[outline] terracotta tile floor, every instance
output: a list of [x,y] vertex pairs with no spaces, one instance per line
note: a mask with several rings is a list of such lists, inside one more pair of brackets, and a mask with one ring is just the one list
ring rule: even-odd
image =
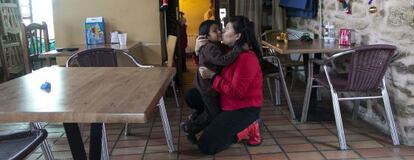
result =
[[[109,124],[107,129],[111,159],[152,159],[156,160],[173,159],[214,159],[218,160],[223,159],[229,160],[230,159],[242,160],[246,159],[265,160],[269,159],[273,160],[286,159],[296,160],[345,159],[414,159],[414,147],[402,146],[392,146],[390,138],[363,122],[359,121],[345,121],[346,136],[349,148],[346,152],[338,150],[338,141],[336,135],[336,131],[334,122],[311,122],[304,124],[289,120],[288,113],[286,106],[276,109],[271,105],[267,96],[262,112],[261,116],[264,122],[262,128],[263,142],[260,146],[252,147],[245,145],[242,143],[235,144],[228,149],[214,156],[203,155],[197,150],[197,146],[191,144],[184,136],[179,127],[180,122],[191,112],[185,105],[181,110],[176,108],[172,96],[166,98],[166,102],[168,114],[174,137],[174,142],[179,151],[172,153],[168,153],[168,151],[162,127],[159,116],[156,116],[149,124],[131,124],[132,128],[132,136],[124,136],[123,131],[123,124]],[[72,159],[71,155],[64,131],[61,124],[57,123],[48,123],[45,128],[49,131],[49,141],[56,159]],[[27,123],[14,123],[12,124],[0,124],[0,131],[11,130],[21,130],[29,128]],[[82,123],[81,128],[84,137],[83,137],[87,150],[89,141],[88,136],[89,126]],[[184,88],[189,88],[193,72],[186,72]],[[291,93],[297,101],[294,103],[299,103],[303,96],[303,91],[298,90]],[[27,158],[29,159],[43,159],[42,153],[39,149]]]

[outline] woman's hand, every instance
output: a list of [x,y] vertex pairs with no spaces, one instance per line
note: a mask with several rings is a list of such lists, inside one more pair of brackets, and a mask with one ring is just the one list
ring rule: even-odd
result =
[[198,36],[196,40],[195,49],[195,53],[197,57],[198,55],[199,49],[203,46],[208,42],[208,40],[205,36],[201,35],[203,36]]
[[201,66],[200,68],[199,66],[199,71],[202,78],[205,79],[212,79],[216,73],[205,67]]

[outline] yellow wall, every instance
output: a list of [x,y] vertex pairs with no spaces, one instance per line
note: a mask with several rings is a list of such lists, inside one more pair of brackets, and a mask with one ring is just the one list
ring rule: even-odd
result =
[[84,21],[86,17],[103,16],[106,24],[106,30],[107,42],[109,42],[109,31],[118,30],[128,34],[128,41],[151,43],[151,47],[148,49],[142,49],[143,53],[135,53],[143,62],[154,64],[161,64],[161,38],[160,23],[159,0],[53,0],[53,8],[55,32],[56,44],[57,47],[67,47],[78,44],[85,44]]
[[204,21],[204,13],[209,9],[210,3],[211,5],[210,0],[181,0],[179,1],[180,7],[180,11],[184,12],[187,20],[187,34],[198,34],[198,30],[200,23]]

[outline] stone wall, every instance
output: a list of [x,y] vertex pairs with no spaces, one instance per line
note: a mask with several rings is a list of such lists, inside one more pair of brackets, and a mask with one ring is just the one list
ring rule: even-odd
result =
[[[403,144],[410,145],[414,145],[414,0],[374,0],[372,5],[368,5],[368,0],[351,0],[352,15],[349,15],[344,12],[340,3],[336,0],[322,0],[322,20],[325,25],[328,22],[333,22],[336,30],[337,36],[340,28],[350,28],[356,30],[357,43],[364,44],[375,44],[382,43],[396,45],[398,49],[399,56],[393,62],[386,75],[387,79],[387,85],[393,109],[396,116],[398,130]],[[361,118],[373,124],[388,134],[388,127],[384,117],[384,111],[382,101],[371,101],[362,105],[359,115]],[[288,27],[311,30],[316,33],[320,33],[320,17],[306,20],[299,18],[289,18]],[[372,6],[376,6],[378,10],[376,13],[369,13],[368,9]],[[321,12],[319,11],[319,17]]]

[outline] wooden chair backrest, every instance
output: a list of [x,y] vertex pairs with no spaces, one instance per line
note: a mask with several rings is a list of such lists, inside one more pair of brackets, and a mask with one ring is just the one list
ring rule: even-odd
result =
[[169,67],[173,67],[174,59],[174,54],[176,46],[177,38],[176,36],[170,35],[169,35],[167,39],[167,58],[168,58],[167,62],[167,66]]
[[48,32],[48,28],[46,23],[42,21],[42,24],[34,23],[30,24],[27,26],[25,26],[25,36],[27,44],[26,44],[30,55],[37,55],[46,52],[50,51],[49,37]]

